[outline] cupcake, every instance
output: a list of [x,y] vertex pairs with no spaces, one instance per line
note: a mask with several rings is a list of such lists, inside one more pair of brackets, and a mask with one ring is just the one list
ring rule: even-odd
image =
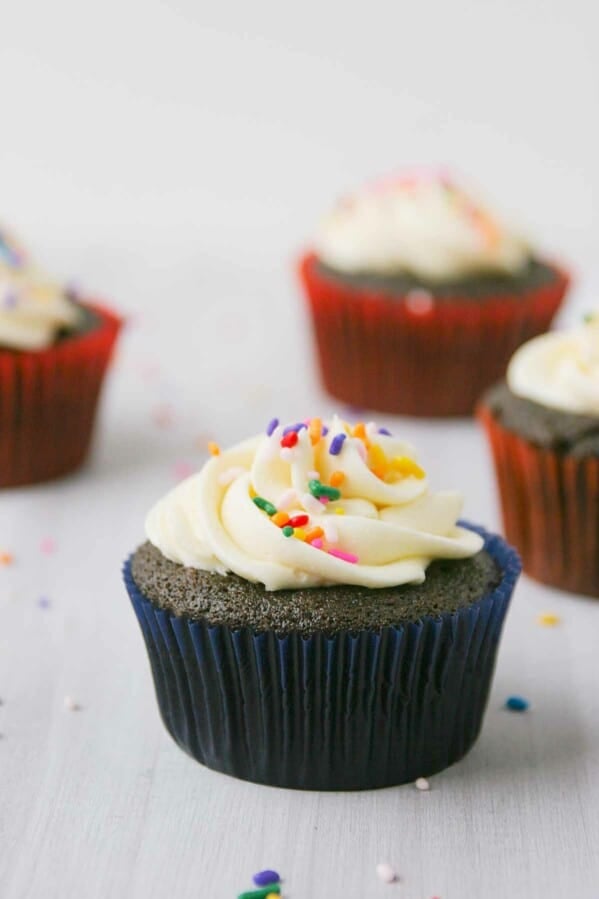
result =
[[168,731],[182,748],[207,767],[250,781],[290,788],[329,790],[367,789],[403,783],[439,771],[464,756],[478,735],[487,699],[501,630],[519,570],[518,556],[501,538],[459,521],[461,498],[455,492],[433,492],[411,446],[372,424],[352,427],[335,417],[327,428],[317,418],[283,427],[274,419],[265,433],[212,457],[199,473],[182,482],[150,511],[146,523],[147,539],[125,563],[124,580],[146,643],[161,715]]
[[576,593],[599,597],[599,524],[597,514],[599,507],[599,317],[592,317],[587,323],[568,331],[550,333],[531,340],[517,351],[509,365],[506,380],[488,391],[481,403],[480,415],[489,439],[496,470],[506,535],[521,553],[525,572],[541,582]]
[[510,231],[443,173],[417,172],[376,183],[340,201],[322,223],[312,247],[300,260],[299,271],[310,309],[324,386],[333,396],[353,406],[416,416],[470,415],[481,393],[504,374],[509,358],[522,342],[548,329],[566,291],[568,276],[560,267],[537,256],[522,239]]
[[0,232],[0,488],[34,483],[67,474],[83,462],[89,446],[97,403],[103,379],[121,322],[115,315],[93,303],[82,301],[71,292],[53,281],[31,264],[23,252],[8,235]]

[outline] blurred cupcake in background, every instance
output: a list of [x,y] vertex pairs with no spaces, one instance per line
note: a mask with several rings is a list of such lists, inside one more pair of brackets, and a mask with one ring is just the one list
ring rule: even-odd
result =
[[480,417],[488,434],[496,469],[506,535],[520,550],[525,572],[542,582],[577,593],[599,597],[599,315],[571,330],[547,334],[530,341],[517,351],[509,366],[506,380],[489,391],[481,402]]
[[83,462],[89,446],[97,403],[103,379],[120,326],[119,317],[95,304],[80,299],[32,265],[23,251],[3,230],[0,234],[0,488],[28,484],[60,476],[76,468]]
[[504,374],[509,358],[522,342],[548,329],[568,287],[568,274],[556,265],[539,257],[527,244],[453,182],[445,173],[419,170],[381,181],[341,200],[321,224],[312,248],[300,259],[300,275],[308,299],[324,386],[333,396],[355,406],[414,416],[470,415],[481,392]]

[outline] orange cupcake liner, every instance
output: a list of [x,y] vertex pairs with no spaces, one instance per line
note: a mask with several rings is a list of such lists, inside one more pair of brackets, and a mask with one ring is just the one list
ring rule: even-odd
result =
[[91,331],[65,339],[44,351],[24,352],[0,349],[0,488],[24,485],[59,477],[75,469],[84,461],[90,445],[97,404],[103,380],[122,321],[113,313],[88,302],[84,306],[96,316],[97,322]]
[[309,306],[322,379],[326,390],[344,403],[389,413],[417,416],[466,416],[472,414],[477,401],[486,388],[501,378],[513,353],[522,343],[548,330],[565,294],[569,281],[566,271],[554,267],[555,277],[550,283],[517,295],[506,294],[487,297],[480,301],[457,296],[441,300],[419,301],[417,291],[397,296],[350,286],[320,272],[316,255],[310,252],[300,259],[299,272]]

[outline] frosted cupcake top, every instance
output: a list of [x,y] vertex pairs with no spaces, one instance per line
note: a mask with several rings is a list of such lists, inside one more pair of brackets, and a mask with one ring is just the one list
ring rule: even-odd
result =
[[82,312],[68,297],[63,287],[52,281],[29,262],[21,248],[4,232],[0,232],[0,347],[24,351],[41,350],[52,345],[60,331],[76,329]]
[[588,318],[585,324],[574,329],[549,333],[532,339],[517,350],[508,367],[507,382],[512,393],[545,406],[576,414],[599,416],[599,314]]
[[523,240],[511,232],[494,216],[441,172],[419,171],[404,174],[375,183],[341,200],[322,222],[315,239],[315,251],[320,260],[337,271],[349,274],[368,273],[384,275],[406,273],[428,282],[449,282],[473,275],[488,273],[514,275],[520,273],[530,260],[530,250]]
[[147,538],[167,558],[182,565],[224,574],[231,572],[271,590],[350,584],[373,588],[424,582],[427,565],[433,560],[474,556],[483,547],[482,537],[457,525],[462,503],[459,493],[430,491],[425,471],[418,464],[413,448],[372,423],[352,426],[335,416],[328,427],[316,418],[282,427],[275,418],[265,432],[221,453],[219,448],[199,473],[182,482],[151,510],[146,521]]

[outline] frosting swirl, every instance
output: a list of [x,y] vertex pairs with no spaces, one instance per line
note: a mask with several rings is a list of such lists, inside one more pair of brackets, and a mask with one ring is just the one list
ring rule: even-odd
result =
[[456,525],[462,506],[460,494],[452,492],[431,493],[425,473],[416,462],[413,448],[373,425],[351,427],[336,416],[328,429],[317,419],[283,428],[273,421],[266,435],[257,436],[211,458],[199,473],[182,482],[151,510],[146,521],[147,538],[169,559],[183,565],[225,574],[230,571],[250,581],[263,583],[267,590],[347,584],[376,588],[423,582],[427,565],[434,559],[471,557],[483,547],[481,537]]
[[507,383],[512,393],[545,406],[576,414],[599,415],[599,314],[589,319],[586,324],[572,330],[550,333],[534,338],[520,347],[513,356],[508,368]]
[[316,254],[324,263],[341,272],[382,274],[407,273],[428,282],[449,282],[480,273],[516,274],[525,268],[530,258],[530,251],[524,241],[510,232],[493,216],[442,173],[415,172],[382,181],[340,201],[321,224],[315,243]]
[[40,350],[52,345],[59,331],[64,329],[71,330],[77,326],[80,316],[80,310],[69,298],[62,287],[50,280],[27,260],[23,252],[8,235],[0,232],[0,347],[19,350]]

